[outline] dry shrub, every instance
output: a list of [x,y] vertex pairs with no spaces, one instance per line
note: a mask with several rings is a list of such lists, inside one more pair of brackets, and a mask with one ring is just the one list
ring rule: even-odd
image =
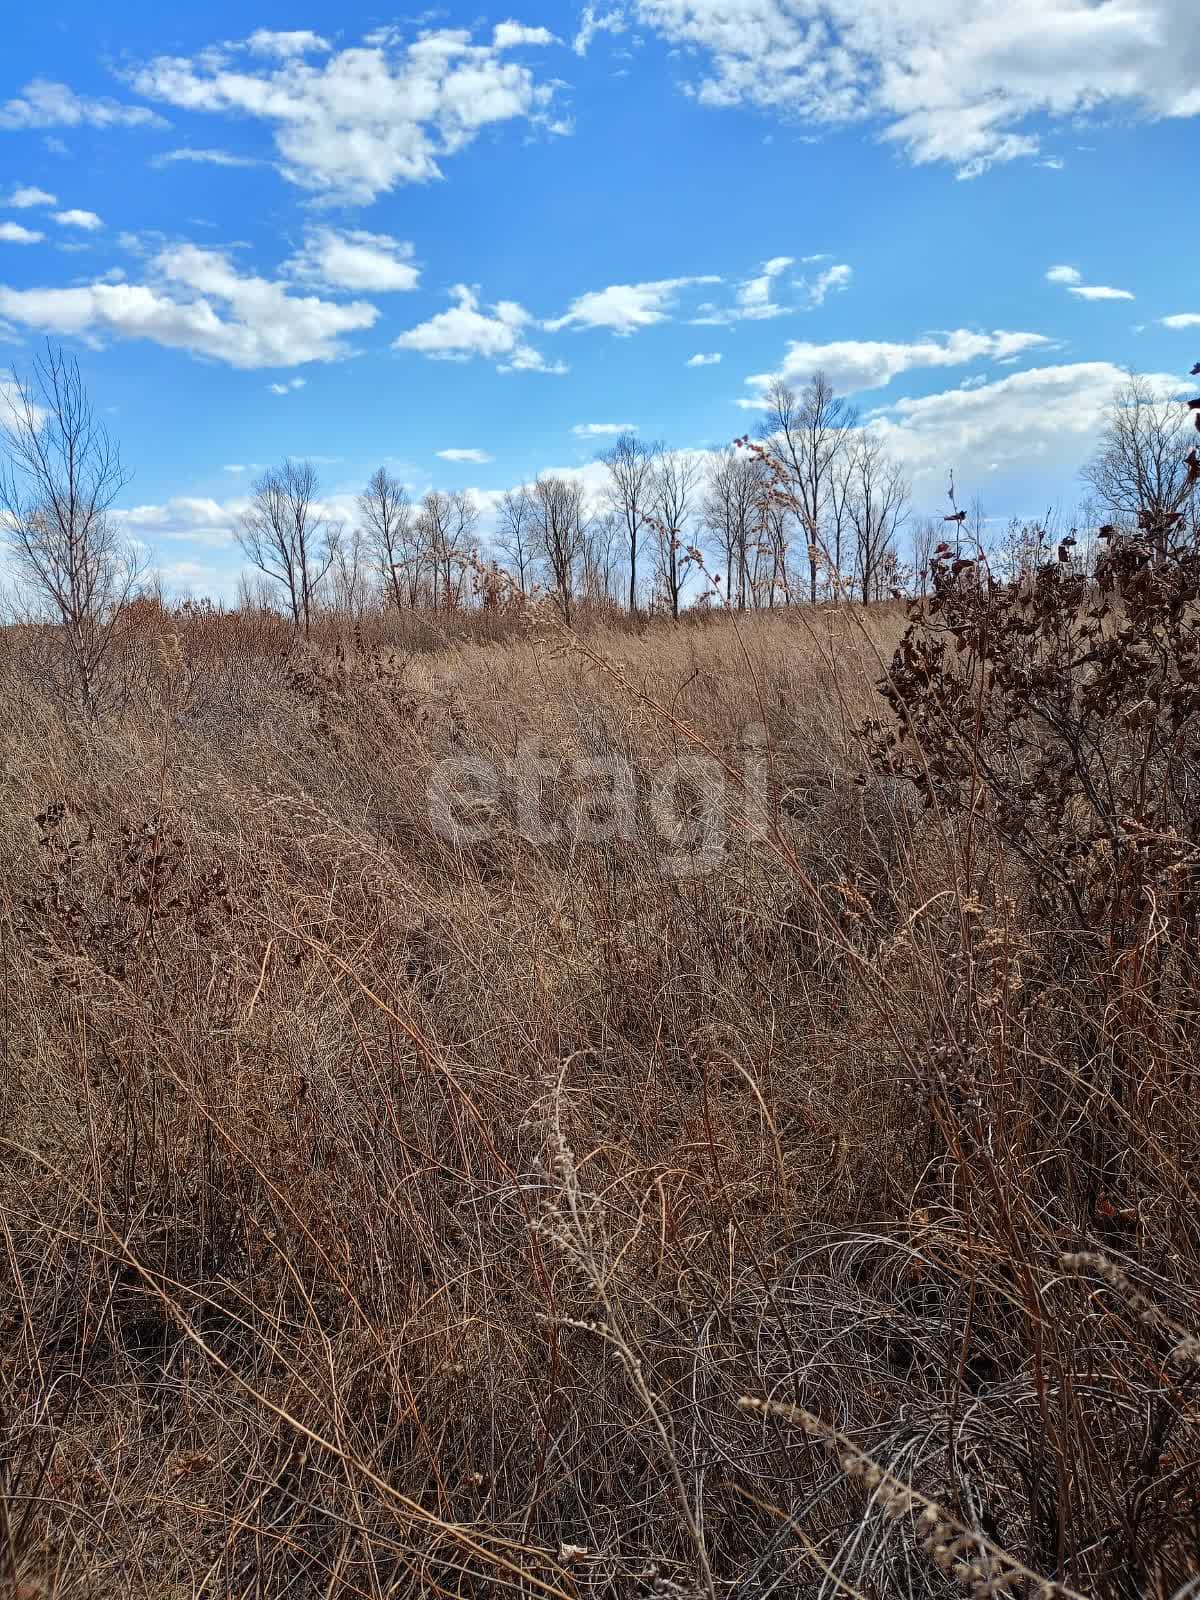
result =
[[[319,625],[305,648],[269,617],[135,615],[122,645],[127,688],[119,712],[80,731],[43,694],[29,641],[6,640],[2,939],[3,1577],[62,1596],[772,1596],[1020,1593],[1033,1575],[1094,1596],[1169,1596],[1195,1573],[1196,1134],[1190,884],[1191,747],[1159,754],[1148,856],[1073,832],[1074,792],[1046,849],[1097,888],[1102,925],[1073,921],[1006,811],[1025,733],[987,651],[1061,633],[1005,633],[1025,599],[950,573],[885,668],[906,621],[903,607],[817,609],[636,627],[480,616]],[[430,825],[429,785],[446,759],[504,765],[535,746],[545,758],[624,762],[639,780],[629,836],[531,841],[508,786],[464,808],[478,835],[456,840]],[[731,831],[707,871],[672,872],[650,797],[665,764],[700,754],[724,790]],[[545,793],[556,818],[586,817],[594,768],[564,765]],[[883,674],[909,731],[902,747],[869,721]],[[1063,597],[1047,579],[1046,614],[1079,628],[1093,591]],[[1128,776],[1133,729],[1106,719],[1102,757]],[[1030,669],[1087,674],[1070,647],[1045,644]],[[941,628],[963,651],[928,654]],[[702,818],[704,786],[679,791]]]

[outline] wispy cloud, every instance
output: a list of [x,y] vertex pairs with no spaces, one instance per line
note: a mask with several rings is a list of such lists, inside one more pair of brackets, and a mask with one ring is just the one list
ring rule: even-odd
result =
[[1072,266],[1063,264],[1050,267],[1045,275],[1046,281],[1066,288],[1069,293],[1087,301],[1133,300],[1136,296],[1130,291],[1106,286],[1085,284],[1080,271]]
[[578,29],[571,44],[575,54],[582,57],[586,54],[593,40],[599,33],[606,32],[615,34],[624,30],[626,23],[623,11],[618,8],[602,12],[592,3],[583,8]]
[[254,158],[243,156],[217,148],[200,148],[183,147],[156,154],[149,163],[158,169],[181,163],[211,165],[224,168],[250,168],[260,166],[262,162]]
[[629,284],[616,284],[578,296],[563,315],[543,324],[548,331],[557,331],[571,327],[579,329],[604,329],[620,336],[627,336],[639,330],[667,320],[676,308],[680,291],[690,286],[718,284],[722,279],[713,275],[680,277]]
[[132,127],[166,127],[167,123],[162,117],[145,107],[121,104],[109,98],[97,99],[79,96],[65,84],[38,77],[26,85],[17,96],[0,105],[0,130],[12,130],[86,126],[97,128]]
[[482,449],[474,448],[448,448],[434,452],[440,459],[453,463],[465,463],[482,465],[490,463],[496,458]]

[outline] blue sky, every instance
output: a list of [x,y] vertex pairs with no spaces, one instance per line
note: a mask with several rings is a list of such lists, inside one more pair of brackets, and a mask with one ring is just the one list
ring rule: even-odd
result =
[[1092,426],[1126,365],[1177,383],[1200,354],[1194,179],[1200,99],[1200,12],[1187,0],[637,0],[588,8],[554,3],[398,17],[349,4],[88,5],[51,2],[7,17],[0,94],[0,370],[22,371],[46,334],[71,347],[136,476],[122,499],[130,531],[151,547],[173,586],[229,594],[240,565],[230,532],[255,468],[291,453],[316,459],[331,503],[340,507],[383,460],[414,487],[477,488],[482,500],[545,469],[585,468],[618,423],[679,448],[718,445],[760,424],[756,403],[770,374],[802,381],[819,363],[876,423],[911,475],[917,507],[940,507],[948,472],[995,517],[1073,504]]

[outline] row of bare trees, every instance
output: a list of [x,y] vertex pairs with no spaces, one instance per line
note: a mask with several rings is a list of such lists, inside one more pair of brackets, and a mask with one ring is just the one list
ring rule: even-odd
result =
[[238,521],[235,537],[248,562],[283,598],[294,624],[308,633],[318,601],[357,617],[377,595],[397,608],[457,608],[463,604],[477,559],[478,506],[467,492],[430,491],[415,505],[403,484],[381,466],[357,499],[357,519],[352,527],[330,515],[321,502],[319,482],[312,463],[289,460],[263,473],[252,486],[249,506]]
[[[357,615],[381,598],[398,609],[457,609],[477,594],[550,592],[568,624],[581,603],[649,607],[675,615],[716,588],[739,609],[850,596],[866,602],[922,586],[934,545],[947,532],[936,518],[910,524],[910,486],[880,437],[818,372],[799,393],[780,382],[768,389],[760,438],[720,451],[671,451],[624,432],[598,460],[605,471],[600,493],[589,495],[578,476],[544,475],[498,502],[490,561],[480,553],[480,497],[434,490],[416,502],[384,467],[372,474],[349,520],[332,516],[311,463],[288,460],[256,480],[235,536],[265,595],[307,633],[318,608]],[[100,707],[114,630],[146,567],[112,509],[129,480],[116,443],[97,418],[74,361],[49,344],[26,381],[0,385],[0,532],[13,574],[33,605],[28,615],[57,624],[65,690],[88,713]],[[1200,507],[1191,467],[1196,439],[1189,406],[1135,375],[1113,396],[1096,452],[1082,472],[1090,497],[1083,521],[1143,534],[1163,556],[1166,541],[1200,543]],[[996,567],[1005,575],[1024,571],[1047,556],[1047,523],[1013,522],[989,542]],[[954,513],[953,537],[981,550],[989,546],[988,522],[978,508]]]

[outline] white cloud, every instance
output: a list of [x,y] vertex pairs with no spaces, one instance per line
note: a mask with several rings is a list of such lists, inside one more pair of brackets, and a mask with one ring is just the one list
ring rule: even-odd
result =
[[254,158],[241,156],[216,148],[197,148],[183,147],[161,153],[152,158],[150,165],[160,168],[179,163],[207,164],[225,168],[248,168],[262,165]]
[[277,396],[284,396],[305,387],[306,381],[302,376],[288,380],[273,382],[268,385],[269,392]]
[[793,257],[779,256],[770,259],[764,263],[760,274],[743,282],[737,290],[737,315],[753,319],[770,318],[784,313],[788,309],[773,304],[773,286],[775,281],[786,269],[794,264]]
[[103,225],[101,218],[92,211],[80,209],[70,209],[54,213],[54,221],[62,226],[76,228],[89,232],[99,230]]
[[120,104],[112,99],[93,99],[77,96],[67,85],[40,78],[29,82],[18,96],[0,105],[0,129],[10,130],[85,125],[100,128],[123,126],[166,127],[164,119],[147,108]]
[[638,432],[638,424],[626,423],[583,423],[574,425],[571,431],[576,437],[587,438],[614,436],[629,432]]
[[493,30],[493,48],[498,51],[524,46],[545,46],[559,42],[555,35],[543,26],[527,26],[511,20],[498,23]]
[[239,475],[244,473],[247,469],[246,464],[227,464],[222,467],[222,471],[234,475]]
[[332,47],[324,38],[308,30],[281,31],[258,29],[246,41],[246,46],[252,53],[286,59],[311,53],[328,53]]
[[[871,415],[869,423],[920,485],[924,482],[931,489],[943,482],[950,467],[967,493],[989,473],[1001,470],[1074,472],[1094,447],[1099,422],[1126,374],[1108,361],[1032,368],[971,389],[957,388],[916,399],[901,400]],[[1150,374],[1148,381],[1163,395],[1180,392],[1178,381],[1164,374]]]
[[42,232],[26,228],[19,224],[8,221],[0,221],[0,242],[31,245],[42,241],[45,237]]
[[[765,260],[758,273],[737,283],[733,304],[729,306],[706,304],[692,320],[694,326],[724,326],[743,320],[768,320],[821,306],[830,292],[841,292],[849,286],[853,269],[844,263],[828,266],[811,279],[805,275],[791,285],[803,297],[799,306],[778,302],[775,297],[777,284],[789,268],[797,265],[794,258],[782,255]],[[824,255],[803,257],[802,265],[814,264],[830,259]]]
[[288,285],[254,275],[240,275],[225,252],[186,244],[163,249],[148,262],[148,282],[111,284],[99,281],[76,287],[15,290],[0,284],[0,318],[43,332],[83,337],[99,344],[108,339],[145,339],[244,369],[287,366],[340,359],[351,353],[344,336],[372,327],[379,311],[368,302],[333,302],[314,295],[296,295]]
[[1188,329],[1194,327],[1200,327],[1200,313],[1180,313],[1166,316],[1161,319],[1163,326],[1169,329],[1176,330]]
[[573,51],[580,57],[586,55],[592,41],[600,32],[618,33],[623,31],[626,25],[624,14],[619,8],[601,14],[593,4],[588,4],[583,9],[578,30],[572,42]]
[[904,372],[914,369],[948,367],[983,359],[1006,360],[1051,343],[1044,335],[998,330],[989,334],[960,329],[906,343],[878,341],[837,341],[821,344],[804,341],[790,341],[779,372],[752,376],[745,381],[760,393],[739,402],[744,408],[755,408],[762,404],[762,393],[777,376],[792,384],[806,383],[815,371],[824,371],[836,391],[845,393],[882,387]]
[[233,545],[238,516],[244,511],[246,502],[241,500],[223,502],[204,497],[179,496],[158,504],[146,504],[110,513],[124,532],[144,540],[193,543],[215,549],[229,548]]
[[848,264],[836,264],[821,272],[812,282],[804,285],[807,290],[810,304],[815,307],[823,305],[828,294],[844,292],[850,285],[854,271]]
[[480,449],[474,448],[450,448],[437,451],[436,455],[441,459],[455,463],[487,464],[495,460],[492,455]]
[[288,264],[288,269],[300,280],[338,289],[372,292],[406,291],[416,289],[420,270],[412,264],[413,245],[386,235],[359,230],[343,231],[322,225],[309,230],[304,247]]
[[705,105],[751,104],[818,127],[873,121],[916,162],[950,161],[964,177],[974,176],[992,164],[1038,153],[1038,135],[1028,130],[1038,117],[1067,118],[1099,109],[1120,110],[1139,117],[1190,117],[1200,114],[1200,18],[1190,0],[911,0],[899,7],[892,0],[635,0],[636,18],[685,50],[708,59],[684,86]]
[[685,365],[690,368],[697,368],[719,364],[723,358],[722,353],[718,352],[710,353],[696,353],[686,361]]
[[549,331],[557,331],[567,327],[604,328],[623,336],[667,319],[676,306],[679,290],[691,285],[719,283],[721,279],[710,275],[676,278],[633,284],[613,285],[601,290],[588,292],[573,300],[565,314],[544,324]]
[[57,204],[57,196],[35,186],[18,186],[3,203],[7,207],[15,209],[25,209],[42,206],[49,206]]
[[1084,284],[1081,272],[1071,265],[1057,265],[1051,267],[1045,274],[1046,281],[1066,287],[1070,294],[1088,301],[1134,300],[1135,296],[1129,291],[1110,287]]
[[283,177],[332,201],[368,202],[399,184],[428,181],[442,176],[440,161],[469,145],[484,128],[520,119],[552,130],[550,112],[557,85],[537,82],[529,68],[504,58],[502,47],[473,44],[468,29],[427,30],[406,44],[395,29],[378,30],[363,44],[332,51],[317,63],[298,53],[250,63],[232,47],[215,47],[192,57],[157,57],[132,75],[138,93],[186,110],[262,121],[272,127]]
[[1126,290],[1105,286],[1083,285],[1071,285],[1067,290],[1071,294],[1089,301],[1120,300],[1131,300],[1135,298],[1134,294]]
[[512,301],[500,301],[491,307],[491,315],[481,309],[476,291],[464,284],[457,284],[449,291],[455,305],[400,335],[394,342],[393,348],[413,350],[432,359],[464,361],[477,357],[497,360],[501,371],[538,371],[558,374],[567,370],[560,364],[548,365],[543,356],[526,341],[522,332],[535,320],[522,306]]

